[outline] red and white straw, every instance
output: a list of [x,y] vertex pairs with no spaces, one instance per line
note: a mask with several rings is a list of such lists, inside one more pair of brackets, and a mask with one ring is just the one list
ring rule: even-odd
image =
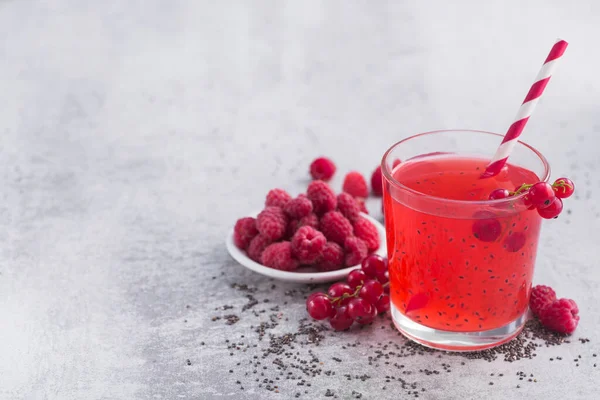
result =
[[554,71],[559,60],[569,44],[563,40],[558,40],[552,48],[529,91],[517,113],[513,123],[509,128],[491,161],[482,175],[482,179],[494,176],[498,174],[506,163],[508,158],[525,126],[533,112],[540,98]]

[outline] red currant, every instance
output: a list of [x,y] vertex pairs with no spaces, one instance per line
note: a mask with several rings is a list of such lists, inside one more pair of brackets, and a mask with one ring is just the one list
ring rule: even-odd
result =
[[347,278],[347,282],[349,286],[355,289],[358,286],[364,284],[362,283],[366,281],[369,279],[365,273],[361,270],[360,269],[356,269],[352,271],[351,271],[348,276]]
[[330,300],[325,293],[317,293],[310,296],[307,300],[306,306],[308,313],[313,319],[318,320],[322,320],[333,317],[335,313],[335,309],[333,305]]
[[378,314],[377,309],[374,305],[371,305],[371,311],[369,315],[367,316],[362,317],[360,321],[358,321],[356,322],[362,325],[366,325],[372,323]]
[[506,189],[496,189],[490,193],[489,198],[490,200],[494,200],[503,199],[509,197],[510,197],[510,191]]
[[523,199],[523,201],[525,205],[528,209],[529,210],[533,210],[537,208],[535,205],[533,205],[527,195]]
[[555,193],[556,197],[561,198],[561,199],[570,197],[573,193],[575,188],[574,183],[570,179],[566,178],[558,178],[553,184],[553,189]]
[[474,216],[476,219],[472,226],[472,231],[474,236],[478,239],[484,242],[493,242],[499,237],[501,233],[502,227],[500,223],[497,219],[493,218],[493,214],[489,212],[477,212]]
[[[354,289],[346,283],[342,282],[338,282],[331,285],[327,293],[331,299],[339,298],[339,301],[334,300],[334,304],[339,304],[344,305],[348,303],[351,298],[350,296],[354,293]],[[347,294],[346,298],[343,298],[344,294]]]
[[510,252],[516,252],[520,250],[524,246],[526,241],[526,235],[522,232],[514,232],[514,233],[506,237],[503,244],[505,249]]
[[389,274],[387,270],[386,271],[381,274],[380,273],[377,277],[377,279],[380,283],[384,284],[388,282],[389,282]]
[[555,197],[555,193],[551,185],[545,182],[538,182],[533,185],[529,190],[527,197],[532,205],[536,206],[538,209],[547,207],[551,204]]
[[563,203],[560,198],[556,197],[550,205],[544,208],[538,208],[538,212],[541,217],[547,219],[557,218],[563,208]]
[[376,304],[379,299],[383,294],[383,286],[379,281],[375,280],[367,280],[364,284],[359,293],[359,296],[372,304]]
[[377,314],[377,310],[375,306],[366,300],[362,298],[354,298],[348,303],[347,308],[347,312],[350,317],[360,324],[367,324],[373,321],[374,318]]
[[387,265],[386,260],[382,257],[376,254],[371,254],[363,260],[361,265],[363,271],[367,276],[372,278],[376,278],[381,271],[387,271]]
[[330,320],[330,324],[333,329],[337,331],[341,331],[350,328],[353,323],[353,319],[349,315],[347,311],[347,306],[340,306],[336,311],[334,316]]
[[384,294],[378,301],[376,305],[377,310],[379,314],[386,312],[390,309],[390,298],[388,295]]

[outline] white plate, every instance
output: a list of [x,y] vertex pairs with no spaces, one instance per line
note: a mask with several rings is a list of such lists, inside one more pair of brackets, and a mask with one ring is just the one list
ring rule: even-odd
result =
[[[322,283],[343,280],[349,272],[361,266],[357,265],[338,270],[325,272],[317,272],[314,268],[304,267],[297,271],[291,272],[278,270],[264,266],[250,259],[244,251],[235,246],[233,238],[233,227],[228,234],[226,240],[226,245],[229,253],[235,260],[245,267],[253,271],[268,277],[283,281],[301,283]],[[380,240],[380,246],[374,253],[378,254],[385,257],[386,255],[385,229],[383,225],[373,218],[366,214],[361,213],[362,217],[370,221],[376,226]],[[258,212],[251,215],[257,216]]]

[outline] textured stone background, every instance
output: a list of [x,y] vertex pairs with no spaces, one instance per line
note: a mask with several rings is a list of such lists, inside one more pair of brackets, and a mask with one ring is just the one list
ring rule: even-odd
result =
[[[254,350],[229,356],[225,339],[259,343],[250,327],[263,319],[239,310],[248,299],[229,286],[236,281],[259,288],[255,297],[281,304],[282,319],[274,334],[294,331],[305,314],[302,296],[285,296],[295,285],[268,282],[233,262],[225,251],[224,237],[236,218],[260,207],[267,190],[277,185],[297,194],[306,187],[308,162],[322,153],[335,159],[342,173],[352,168],[369,173],[389,144],[415,132],[456,127],[504,131],[556,36],[572,43],[524,135],[550,159],[555,177],[568,174],[578,182],[578,195],[566,204],[571,213],[544,225],[535,281],[555,286],[562,295],[578,300],[583,318],[575,336],[592,340],[538,351],[538,358],[516,363],[473,361],[462,366],[453,358],[428,354],[405,361],[413,368],[439,368],[441,361],[454,365],[452,374],[411,378],[427,389],[420,398],[513,398],[522,392],[533,398],[597,398],[598,369],[592,368],[591,352],[600,350],[599,283],[598,263],[600,132],[597,39],[600,35],[600,6],[593,0],[368,2],[364,1],[240,1],[0,0],[0,389],[1,399],[280,399],[296,393],[296,382],[281,382],[281,394],[265,391],[250,377],[242,378]],[[364,398],[401,398],[403,392],[391,384],[383,392],[384,376],[395,371],[367,366],[368,340],[403,342],[393,331],[376,327],[358,332],[331,334],[314,350],[327,367],[335,355],[345,360],[336,376],[317,376],[305,398],[321,398],[329,387],[341,398],[349,398],[352,390],[362,391]],[[214,309],[230,303],[242,320],[230,326],[210,318],[228,313]],[[516,369],[534,373],[538,381],[516,392]],[[345,382],[342,373],[370,374],[371,380]],[[506,377],[488,386],[490,373],[504,373]],[[364,344],[342,351],[340,345],[358,340]],[[586,355],[577,369],[571,360],[578,354]],[[547,358],[559,355],[569,361],[550,363]],[[378,215],[378,202],[370,202],[371,213]],[[243,379],[244,392],[234,381]]]

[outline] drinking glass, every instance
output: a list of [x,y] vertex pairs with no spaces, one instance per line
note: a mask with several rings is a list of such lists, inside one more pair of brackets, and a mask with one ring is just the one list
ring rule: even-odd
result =
[[[542,217],[528,206],[526,197],[521,194],[498,200],[488,200],[489,193],[499,186],[513,191],[521,184],[548,180],[551,168],[541,153],[525,143],[519,141],[511,155],[507,166],[496,177],[479,179],[489,158],[502,140],[502,135],[483,131],[463,130],[445,130],[414,135],[395,144],[383,155],[382,166],[384,189],[383,197],[390,281],[391,314],[396,327],[407,337],[426,346],[445,350],[468,351],[490,348],[511,340],[521,331],[528,317],[528,307]],[[445,186],[446,193],[436,189]]]

